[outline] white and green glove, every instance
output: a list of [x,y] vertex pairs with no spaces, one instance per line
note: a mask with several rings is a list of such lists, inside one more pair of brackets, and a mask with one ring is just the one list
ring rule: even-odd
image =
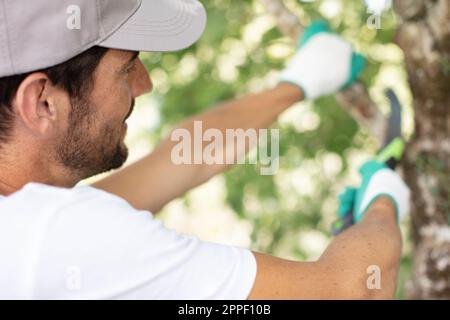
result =
[[355,81],[365,67],[365,60],[363,56],[354,52],[351,45],[345,40],[339,36],[333,33],[327,23],[323,21],[316,21],[309,26],[305,31],[300,41],[298,50],[289,64],[286,69],[282,71],[280,78],[280,82],[287,82],[299,86],[303,91],[306,99],[314,99],[324,95],[335,93],[349,85]]
[[339,196],[340,202],[340,206],[337,214],[342,218],[349,213],[353,214],[353,219],[354,223],[359,222],[372,204],[381,196],[386,196],[390,198],[396,209],[397,221],[400,222],[402,218],[408,214],[409,210],[409,201],[410,193],[409,189],[397,173],[390,169],[383,163],[373,160],[364,164],[359,171],[362,178],[362,182],[360,188],[348,188]]

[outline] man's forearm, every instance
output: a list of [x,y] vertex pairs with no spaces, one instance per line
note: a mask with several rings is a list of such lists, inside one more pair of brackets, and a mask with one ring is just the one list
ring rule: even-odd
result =
[[[352,290],[363,293],[363,297],[372,298],[393,298],[395,293],[402,244],[400,230],[397,223],[394,207],[392,201],[385,197],[380,197],[371,207],[360,222],[337,237],[326,250],[318,262],[328,267],[330,272],[335,272],[337,280],[352,279],[356,281],[349,281],[350,286],[346,292],[351,294]],[[380,289],[367,287],[367,280],[372,273],[380,270]]]
[[[261,93],[248,95],[238,99],[226,102],[207,112],[193,117],[185,121],[176,128],[178,129],[182,128],[189,131],[192,137],[194,134],[194,122],[201,122],[202,130],[215,129],[220,131],[223,137],[226,137],[226,131],[241,129],[244,131],[251,129],[257,130],[267,128],[275,122],[280,114],[295,103],[303,99],[303,93],[295,86],[288,84],[281,84],[276,87]],[[192,167],[191,170],[195,170],[197,179],[196,184],[204,182],[213,176],[225,170],[230,165],[224,164],[215,164],[213,165],[204,163],[196,168]],[[243,141],[247,143],[238,144],[232,140],[224,139],[223,149],[220,151],[224,156],[230,148],[234,148],[234,158],[232,162],[236,163],[237,159],[245,155],[248,151],[254,147],[249,141]],[[169,146],[167,150],[172,149],[177,143],[169,139],[163,142]],[[210,141],[203,141],[203,147],[210,143]],[[193,144],[191,149],[195,152]]]
[[[136,163],[98,182],[94,186],[115,194],[125,199],[137,208],[157,212],[168,202],[180,196],[189,190],[203,183],[215,175],[225,170],[228,166],[224,164],[209,165],[205,164],[175,164],[171,156],[173,148],[179,143],[168,137],[152,153]],[[269,127],[277,118],[280,114],[294,103],[303,99],[303,94],[299,88],[289,84],[281,84],[276,87],[258,94],[247,95],[241,98],[224,103],[204,113],[183,121],[175,130],[180,129],[188,130],[191,136],[194,137],[194,121],[201,121],[203,130],[213,128],[221,131],[225,137],[226,129],[259,129]],[[240,153],[245,153],[251,146],[247,145]],[[228,146],[223,144],[223,153]]]
[[[389,299],[394,297],[397,279],[397,275],[401,251],[401,238],[399,229],[397,225],[394,206],[388,198],[383,197],[378,199],[367,212],[364,219],[334,239],[318,261],[312,262],[297,262],[280,259],[263,254],[255,253],[258,269],[256,280],[249,298],[254,299]],[[368,280],[376,271],[380,273],[373,276],[380,276],[380,288],[372,287],[373,283]]]
[[295,103],[303,100],[303,93],[298,87],[286,83],[278,84],[275,88],[259,93],[246,95],[241,98],[222,103],[215,108],[207,112],[193,117],[184,122],[182,126],[190,127],[192,122],[195,120],[203,122],[205,128],[215,128],[223,131],[226,129],[235,129],[239,128],[246,129],[252,128],[256,129],[269,127],[277,118],[280,114]]

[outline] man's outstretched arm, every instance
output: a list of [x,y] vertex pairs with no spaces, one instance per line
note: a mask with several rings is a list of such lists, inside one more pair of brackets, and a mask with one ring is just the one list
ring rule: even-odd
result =
[[[257,276],[252,290],[249,299],[393,299],[396,290],[397,276],[401,252],[401,236],[398,225],[394,206],[389,197],[381,197],[373,203],[359,223],[335,238],[320,258],[314,262],[296,262],[280,259],[263,254],[255,253],[257,264]],[[380,269],[381,281],[381,289],[370,289],[367,284],[367,280],[372,273],[368,272],[370,265]]]

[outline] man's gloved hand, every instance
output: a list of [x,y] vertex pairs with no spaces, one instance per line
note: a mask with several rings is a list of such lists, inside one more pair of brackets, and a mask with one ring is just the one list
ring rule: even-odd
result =
[[386,196],[390,198],[396,209],[397,222],[400,222],[409,212],[410,191],[408,187],[396,172],[390,169],[383,163],[373,160],[364,164],[359,171],[362,177],[362,184],[355,194],[354,218],[356,222],[360,221],[372,203],[381,196]]
[[365,60],[363,56],[354,52],[351,45],[341,37],[331,32],[327,23],[323,21],[317,21],[310,25],[305,31],[299,43],[299,49],[285,70],[281,72],[280,82],[287,82],[299,86],[303,91],[306,99],[314,99],[324,95],[334,93],[351,84],[360,74],[364,68],[365,64]]
[[399,221],[409,213],[409,200],[410,192],[408,187],[398,175],[384,164],[374,160],[364,164],[359,171],[362,177],[362,182],[360,188],[348,188],[339,196],[340,202],[340,206],[337,214],[342,218],[347,214],[353,211],[353,219],[355,223],[359,222],[367,211],[371,204],[381,196],[386,196],[391,199],[396,209],[397,221]]

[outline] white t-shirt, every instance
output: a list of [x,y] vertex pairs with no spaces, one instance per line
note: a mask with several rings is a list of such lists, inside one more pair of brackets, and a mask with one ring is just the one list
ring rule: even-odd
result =
[[256,277],[256,262],[252,253],[248,250],[200,241],[196,237],[179,235],[175,232],[167,229],[147,211],[137,211],[121,198],[91,187],[78,187],[67,189],[32,183],[8,197],[0,197],[0,299],[247,299]]

